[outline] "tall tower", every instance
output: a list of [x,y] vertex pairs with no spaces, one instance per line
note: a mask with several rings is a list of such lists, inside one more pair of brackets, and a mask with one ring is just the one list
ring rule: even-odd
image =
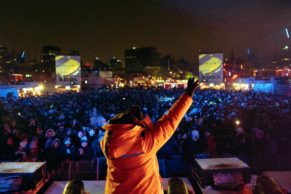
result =
[[8,49],[3,42],[0,42],[0,63],[4,63],[5,60],[8,54]]
[[133,48],[125,50],[125,64],[126,72],[129,73],[144,73],[147,68],[150,68],[159,67],[160,59],[160,55],[156,50],[156,48],[152,47],[147,47],[139,48],[133,47]]
[[55,58],[56,56],[61,54],[61,49],[59,47],[55,46],[47,45],[49,46],[44,46],[42,49],[42,62],[44,65],[45,69],[47,69],[50,73],[55,72]]

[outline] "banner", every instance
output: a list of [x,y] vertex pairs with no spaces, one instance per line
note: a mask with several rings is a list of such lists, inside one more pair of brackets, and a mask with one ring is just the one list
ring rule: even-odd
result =
[[219,53],[214,53],[216,54],[200,54],[199,57],[199,79],[201,83],[203,82],[209,84],[219,84],[223,83],[223,54]]
[[81,85],[81,73],[80,56],[69,56],[59,55],[61,56],[56,56],[56,84],[59,85]]

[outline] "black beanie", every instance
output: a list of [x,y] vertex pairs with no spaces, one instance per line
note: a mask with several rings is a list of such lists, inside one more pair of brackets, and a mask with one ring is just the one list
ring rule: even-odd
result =
[[134,105],[130,107],[125,111],[125,114],[129,114],[133,116],[139,120],[141,120],[139,121],[143,120],[143,113],[141,111],[140,107],[136,105]]
[[134,105],[130,107],[124,112],[118,114],[109,120],[109,124],[133,124],[137,121],[136,120],[142,121],[143,119],[143,114],[139,106]]

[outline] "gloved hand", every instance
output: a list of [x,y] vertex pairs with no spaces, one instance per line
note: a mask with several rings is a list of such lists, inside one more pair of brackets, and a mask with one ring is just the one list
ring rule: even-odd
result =
[[188,80],[187,87],[185,91],[185,93],[192,97],[193,97],[195,89],[199,86],[199,82],[198,79],[195,83],[194,80],[194,78],[189,78]]

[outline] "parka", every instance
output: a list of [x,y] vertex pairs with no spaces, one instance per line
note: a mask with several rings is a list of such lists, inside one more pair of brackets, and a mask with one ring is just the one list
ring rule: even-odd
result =
[[105,188],[105,194],[164,194],[163,190],[159,170],[158,160],[156,154],[159,149],[167,142],[172,135],[192,103],[192,97],[185,92],[172,106],[168,112],[153,125],[148,115],[143,120],[144,126],[132,124],[107,124],[102,127],[106,132],[104,137],[101,141],[100,144],[107,161],[107,174]]

